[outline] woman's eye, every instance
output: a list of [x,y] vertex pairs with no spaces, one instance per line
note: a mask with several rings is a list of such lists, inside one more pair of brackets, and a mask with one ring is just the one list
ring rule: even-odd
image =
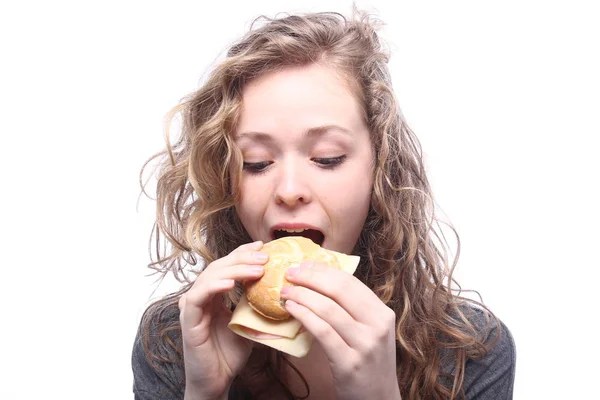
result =
[[320,166],[324,168],[333,168],[339,165],[345,161],[346,157],[345,155],[341,155],[343,156],[328,158],[313,158],[312,160]]
[[248,170],[252,173],[256,173],[263,172],[268,166],[272,164],[272,162],[264,161],[260,162],[253,163],[243,162],[243,170]]

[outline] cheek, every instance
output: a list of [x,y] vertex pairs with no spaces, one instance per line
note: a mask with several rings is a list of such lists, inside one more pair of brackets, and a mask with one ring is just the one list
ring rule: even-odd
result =
[[253,184],[251,180],[247,179],[240,182],[240,200],[235,206],[241,221],[247,228],[247,224],[254,220],[260,216],[266,203],[267,192],[262,185]]
[[335,180],[336,184],[332,184],[331,179],[322,189],[322,193],[327,193],[326,201],[330,206],[330,212],[341,217],[347,217],[352,214],[353,219],[366,215],[371,201],[372,181],[371,175],[366,175],[363,169],[362,173],[355,171],[357,173],[347,174],[342,178],[341,176]]
[[347,203],[346,212],[351,214],[353,218],[359,220],[366,216],[368,212],[369,207],[371,200],[371,193],[370,186],[364,185],[360,185],[362,186],[352,191],[348,191],[345,198]]
[[241,221],[245,226],[248,219],[248,216],[252,214],[252,210],[254,206],[252,200],[255,197],[248,190],[248,185],[241,181],[240,186],[240,196],[239,200],[236,204],[236,209]]

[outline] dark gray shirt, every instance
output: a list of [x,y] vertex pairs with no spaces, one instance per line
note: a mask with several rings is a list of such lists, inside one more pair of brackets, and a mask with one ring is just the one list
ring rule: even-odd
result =
[[[515,343],[511,334],[505,325],[501,321],[500,326],[501,332],[499,341],[487,354],[482,360],[467,360],[463,387],[467,399],[488,400],[503,400],[512,399],[515,375],[516,353]],[[142,343],[138,332],[133,348],[132,359],[132,366],[134,378],[133,389],[135,400],[169,400],[184,399],[184,371],[181,363],[164,363],[160,366],[166,371],[159,375],[147,361]],[[251,396],[242,389],[232,388],[229,394],[229,400],[251,400]],[[482,326],[484,319],[483,312],[476,310],[469,315],[475,326]],[[454,372],[454,363],[450,363],[442,368],[445,372]],[[497,327],[493,327],[490,337],[494,337]],[[173,312],[170,318],[178,318],[178,313]]]

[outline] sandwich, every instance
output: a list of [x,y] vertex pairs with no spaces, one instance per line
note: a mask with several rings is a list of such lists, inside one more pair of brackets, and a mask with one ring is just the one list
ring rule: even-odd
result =
[[304,357],[312,347],[313,336],[303,328],[300,322],[291,317],[285,308],[284,300],[280,298],[281,287],[292,284],[285,279],[285,273],[288,268],[297,267],[304,261],[309,260],[326,263],[353,275],[361,258],[325,249],[307,238],[299,236],[288,236],[266,243],[261,250],[269,254],[269,261],[264,265],[265,270],[264,275],[258,280],[244,282],[244,294],[233,313],[229,328],[238,335],[297,357]]

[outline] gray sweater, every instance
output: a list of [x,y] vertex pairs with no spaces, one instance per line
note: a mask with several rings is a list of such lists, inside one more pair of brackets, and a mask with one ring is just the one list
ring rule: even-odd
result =
[[[467,360],[463,388],[467,399],[490,400],[503,400],[512,399],[515,375],[516,351],[514,340],[506,326],[501,321],[500,326],[501,331],[500,340],[482,360]],[[170,400],[183,399],[185,377],[182,363],[161,363],[161,368],[165,372],[159,374],[152,368],[146,357],[139,331],[134,343],[132,355],[132,366],[134,379],[133,390],[136,400]],[[229,393],[229,400],[252,400],[251,395],[242,388],[237,388],[233,386]],[[483,325],[484,315],[482,311],[473,309],[469,317],[476,327]],[[163,322],[177,322],[179,312],[175,309],[163,316]],[[450,358],[449,364],[441,366],[444,372],[453,373],[454,364]],[[498,327],[494,327],[489,337],[493,338]],[[150,326],[159,326],[154,324]]]

